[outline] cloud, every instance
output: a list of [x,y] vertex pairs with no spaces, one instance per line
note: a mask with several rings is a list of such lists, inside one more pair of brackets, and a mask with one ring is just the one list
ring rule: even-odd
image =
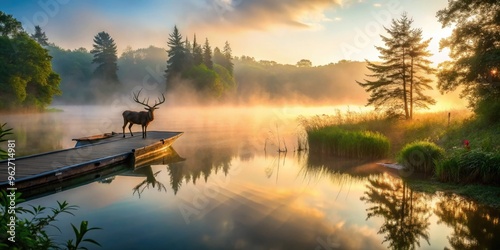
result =
[[207,26],[236,30],[237,29],[262,30],[267,30],[272,27],[282,26],[294,28],[310,28],[315,26],[319,23],[331,20],[324,15],[324,11],[330,8],[338,7],[342,6],[342,0],[285,0],[279,1],[257,0],[216,0],[212,1],[206,0],[205,4],[196,6],[199,9],[194,11],[202,14],[192,17],[190,21],[192,27]]

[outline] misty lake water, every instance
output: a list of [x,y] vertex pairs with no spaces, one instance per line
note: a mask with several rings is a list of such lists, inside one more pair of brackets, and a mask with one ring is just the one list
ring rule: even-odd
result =
[[[69,223],[77,225],[83,220],[89,221],[89,226],[102,228],[87,235],[101,243],[103,249],[388,249],[456,249],[500,248],[500,211],[454,195],[436,194],[432,195],[411,190],[399,177],[398,172],[385,169],[371,162],[294,152],[302,130],[297,121],[298,115],[333,113],[333,108],[223,107],[177,107],[161,106],[148,130],[184,131],[183,135],[172,145],[179,158],[174,162],[159,162],[135,172],[131,170],[122,171],[112,176],[104,176],[93,182],[66,190],[56,189],[55,193],[27,201],[22,205],[56,206],[56,201],[66,201],[79,207],[74,216],[62,215],[57,223],[63,233],[49,229],[57,241],[61,242],[74,237]],[[2,121],[14,128],[18,154],[26,155],[73,147],[72,138],[114,131],[121,132],[123,108],[98,106],[61,106],[62,112],[37,114],[3,115]],[[282,154],[277,153],[278,139],[282,148],[285,143],[289,152]],[[140,126],[134,125],[134,131],[140,131]]]

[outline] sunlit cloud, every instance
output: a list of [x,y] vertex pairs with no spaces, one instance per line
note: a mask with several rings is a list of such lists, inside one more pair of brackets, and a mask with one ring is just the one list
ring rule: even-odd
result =
[[378,3],[373,4],[373,6],[377,8],[378,8],[382,6],[382,4]]
[[245,1],[239,0],[217,0],[215,1],[206,1],[205,4],[196,6],[199,10],[193,10],[199,13],[205,13],[191,18],[190,22],[192,27],[215,27],[236,30],[240,30],[244,29],[251,30],[268,30],[274,27],[283,26],[291,28],[317,28],[321,23],[332,21],[323,12],[328,9],[342,6],[342,0],[311,0],[307,1],[299,0],[274,1],[260,0],[249,0]]

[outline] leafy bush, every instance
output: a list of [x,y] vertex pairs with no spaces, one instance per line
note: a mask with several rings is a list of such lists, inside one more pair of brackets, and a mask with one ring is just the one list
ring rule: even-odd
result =
[[500,179],[500,152],[489,152],[478,149],[470,150],[462,149],[460,150],[456,150],[442,160],[437,163],[436,170],[436,175],[440,181],[455,182],[463,182],[468,183],[472,182],[493,183],[497,183]]
[[[8,128],[4,128],[6,124],[5,122],[4,124],[0,124],[0,143],[3,142],[7,141],[7,139],[3,138],[6,136],[12,134],[12,132],[9,132],[13,129],[12,128],[6,129]],[[7,152],[4,150],[0,148],[0,160],[8,158],[7,157]]]
[[322,152],[344,157],[365,158],[382,158],[388,155],[390,148],[390,144],[388,138],[377,132],[365,131],[349,131],[341,129],[335,126],[331,126],[307,131],[308,137],[308,143],[311,151]]
[[[31,206],[31,210],[18,205],[25,200],[20,198],[21,193],[17,192],[15,195],[7,194],[5,190],[1,190],[0,193],[0,249],[35,249],[39,250],[46,249],[87,249],[80,244],[86,242],[100,246],[100,244],[93,239],[83,238],[90,231],[99,229],[101,228],[88,228],[88,221],[82,221],[79,230],[71,223],[75,236],[75,241],[69,240],[65,243],[64,248],[60,247],[46,232],[46,228],[51,227],[55,228],[60,231],[60,229],[51,223],[56,221],[58,216],[62,214],[68,214],[75,215],[71,212],[76,210],[78,206],[70,205],[66,202],[57,202],[58,208],[50,208],[39,206]],[[13,221],[11,212],[9,207],[12,200],[16,205],[15,212],[15,231],[9,233]],[[27,215],[31,215],[31,218],[19,218],[18,215]],[[8,239],[15,236],[14,241]],[[49,214],[45,213],[50,210]]]
[[418,141],[405,145],[402,150],[398,153],[397,157],[397,161],[405,167],[408,168],[413,168],[417,172],[421,172],[427,174],[434,173],[435,168],[437,160],[441,159],[444,155],[444,149],[431,142],[425,141]]
[[223,93],[224,87],[219,76],[215,71],[208,68],[203,64],[195,66],[193,66],[184,72],[183,72],[182,76],[183,78],[192,80],[192,84],[195,89],[202,92],[205,91],[209,93],[213,94],[213,96],[218,97]]

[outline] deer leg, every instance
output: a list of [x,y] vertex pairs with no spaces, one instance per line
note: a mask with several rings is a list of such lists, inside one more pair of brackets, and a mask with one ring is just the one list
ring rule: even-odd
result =
[[131,124],[128,126],[131,136],[133,136],[133,134],[131,130],[131,128],[133,125],[133,123],[129,123]]
[[143,138],[146,138],[146,131],[147,125],[143,126],[142,127],[142,132]]
[[127,122],[125,119],[124,124],[122,128],[123,134],[123,138],[125,138],[125,128],[128,122]]

